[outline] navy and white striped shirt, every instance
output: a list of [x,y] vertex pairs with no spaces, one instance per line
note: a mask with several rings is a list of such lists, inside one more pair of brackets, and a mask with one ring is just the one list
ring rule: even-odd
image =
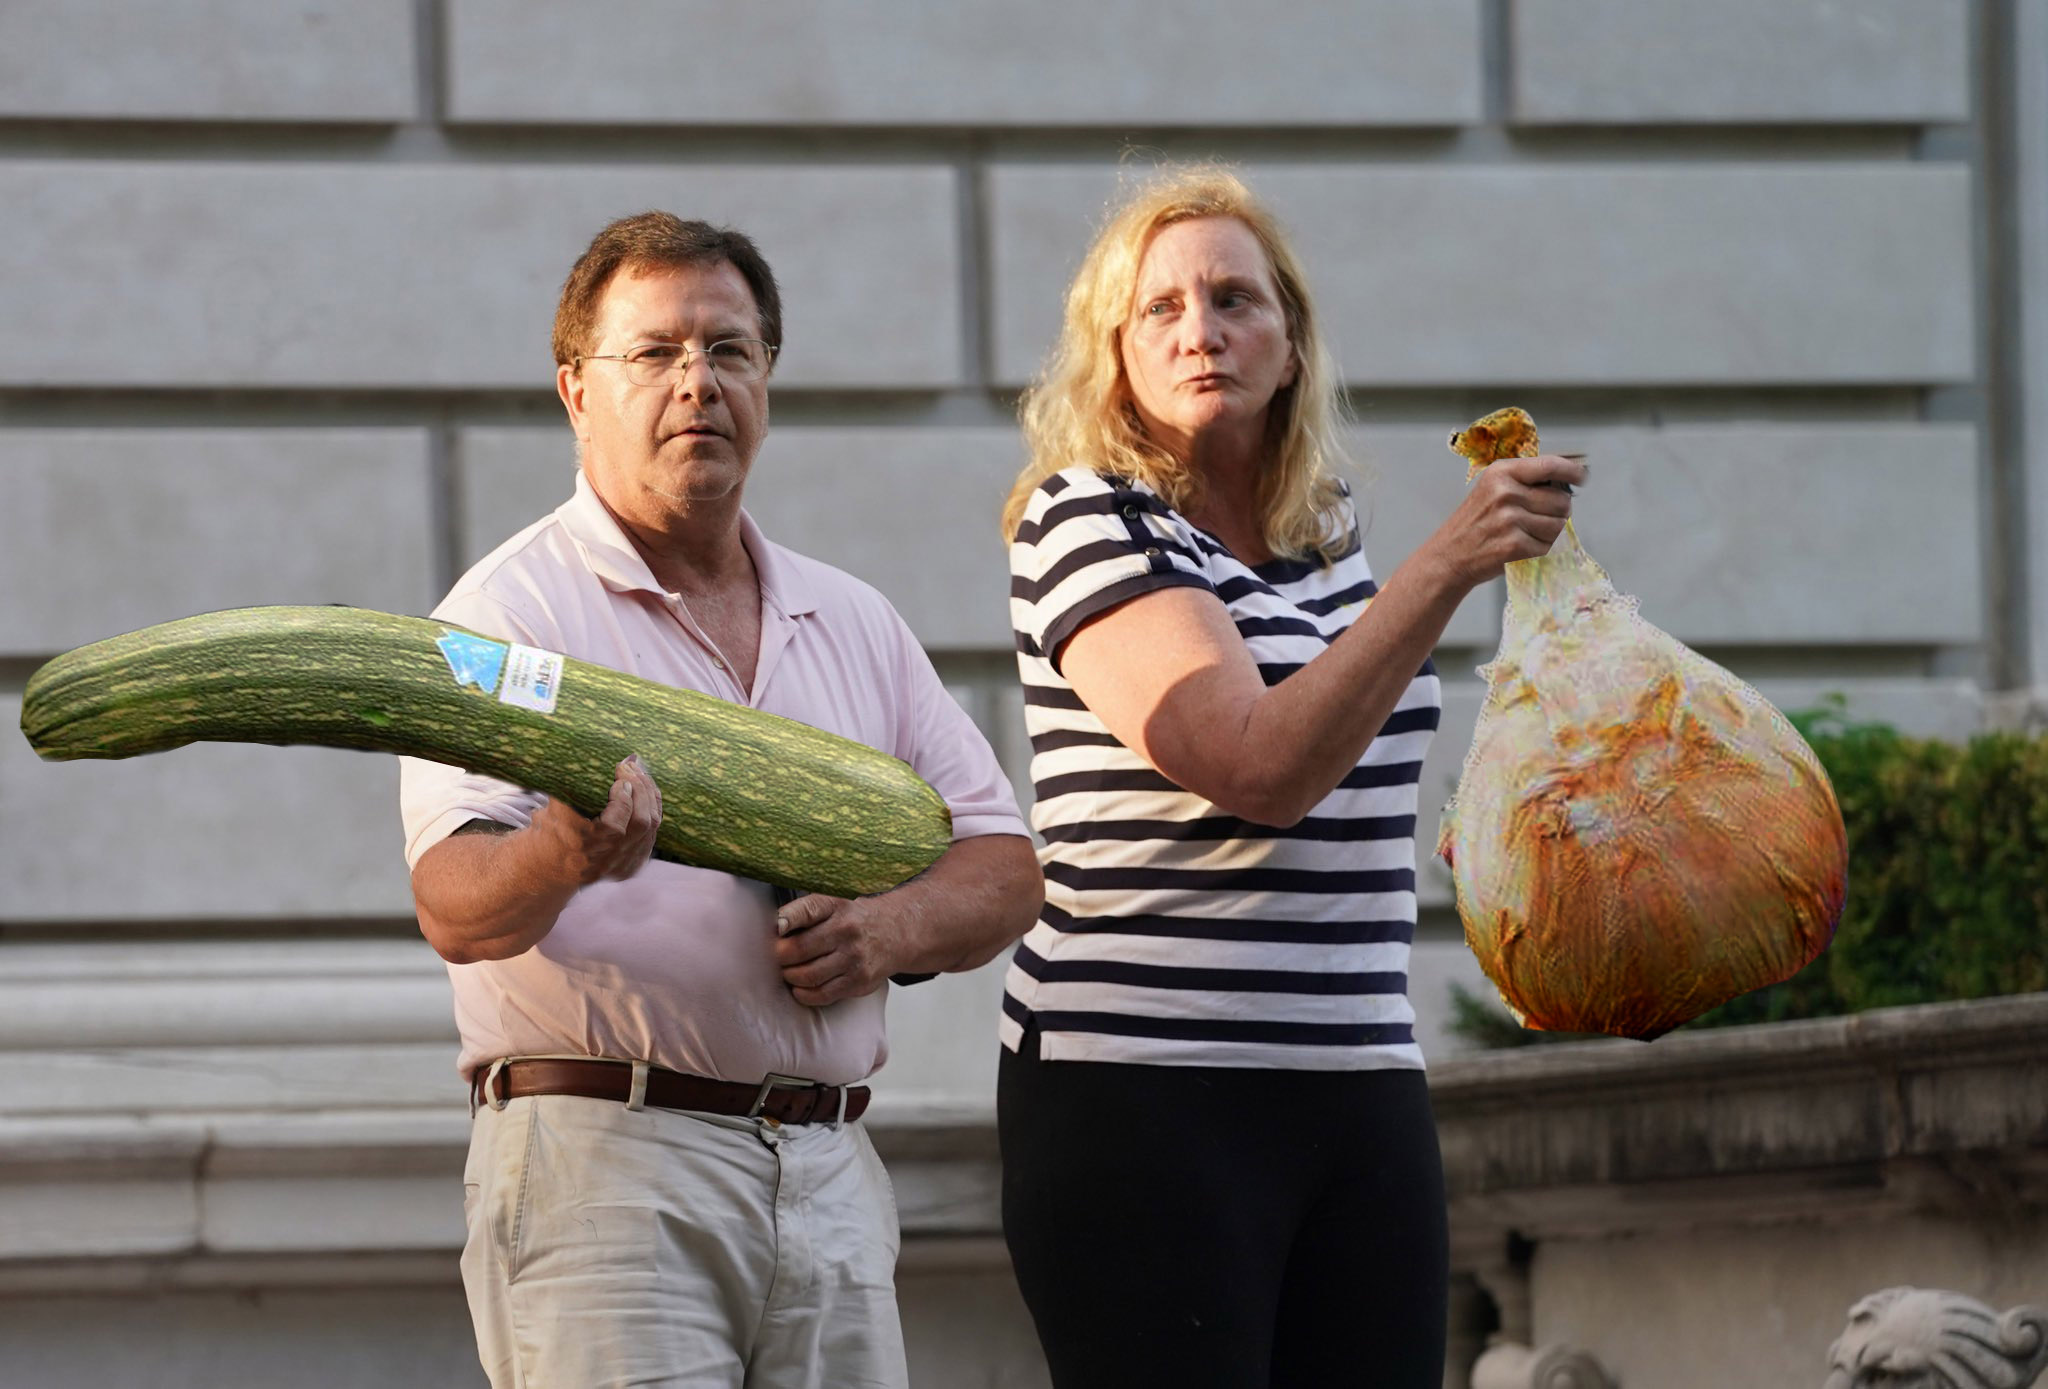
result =
[[1170,781],[1111,734],[1058,672],[1062,645],[1086,620],[1140,593],[1178,584],[1213,592],[1225,605],[1269,686],[1289,676],[1347,628],[1376,593],[1347,495],[1348,546],[1339,560],[1279,560],[1247,567],[1143,484],[1072,467],[1047,479],[1034,495],[1010,549],[1012,618],[1026,703],[1047,903],[1008,970],[1000,1036],[1014,1050],[1027,1020],[1035,1020],[1045,1059],[1322,1070],[1422,1067],[1405,986],[1416,912],[1415,830],[1421,762],[1440,717],[1440,686],[1426,663],[1354,770],[1296,826],[1276,829],[1240,819]]

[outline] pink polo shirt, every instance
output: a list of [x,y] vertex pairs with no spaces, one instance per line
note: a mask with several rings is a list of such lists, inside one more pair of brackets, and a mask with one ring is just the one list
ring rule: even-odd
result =
[[[954,840],[994,834],[1028,835],[1009,784],[984,739],[943,686],[909,629],[871,585],[766,540],[744,511],[740,528],[762,588],[761,638],[753,690],[745,690],[717,657],[676,596],[664,590],[579,470],[574,497],[509,540],[466,573],[432,614],[488,635],[539,647],[794,719],[885,751],[908,762],[951,806]],[[630,880],[583,887],[539,945],[512,959],[450,966],[464,1075],[498,1057],[573,1054],[647,1060],[678,1071],[754,1083],[772,1072],[843,1084],[864,1079],[886,1060],[885,989],[818,1010],[794,1002],[771,957],[774,902],[769,886],[729,874],[652,861]],[[510,784],[409,757],[402,760],[401,803],[409,864],[473,817],[524,826],[543,797]]]

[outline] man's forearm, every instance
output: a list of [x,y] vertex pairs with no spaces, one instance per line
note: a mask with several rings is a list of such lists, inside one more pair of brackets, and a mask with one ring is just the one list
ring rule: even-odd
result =
[[897,976],[965,971],[987,963],[1032,926],[1043,900],[1043,883],[1030,839],[1012,835],[988,835],[957,841],[924,873],[891,891],[849,900],[819,893],[800,897],[778,910],[772,956],[796,1002],[818,1009],[877,991]]
[[441,956],[455,964],[507,958],[523,953],[544,938],[581,884],[564,872],[559,856],[541,853],[532,832],[479,820],[447,838],[423,855],[411,874],[421,932]]
[[552,929],[561,911],[580,888],[601,878],[626,879],[649,860],[661,820],[661,794],[640,759],[635,755],[618,763],[605,807],[594,817],[585,817],[558,800],[544,799],[523,828],[517,830],[473,820],[424,854],[413,869],[412,882],[421,931],[442,956],[455,964],[509,958],[530,949]]
[[1012,835],[989,835],[957,841],[924,874],[872,901],[901,922],[903,951],[895,973],[961,972],[985,964],[1032,927],[1043,901],[1043,882],[1030,839]]

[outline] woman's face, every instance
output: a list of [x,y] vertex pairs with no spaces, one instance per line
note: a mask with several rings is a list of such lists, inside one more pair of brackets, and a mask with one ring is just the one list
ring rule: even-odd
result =
[[1298,370],[1276,281],[1262,246],[1247,226],[1232,216],[1208,216],[1174,223],[1155,234],[1141,259],[1133,303],[1121,334],[1121,357],[1134,405],[1150,437],[1185,458],[1213,443],[1252,449],[1263,440],[1268,408],[1276,392],[1294,382]]

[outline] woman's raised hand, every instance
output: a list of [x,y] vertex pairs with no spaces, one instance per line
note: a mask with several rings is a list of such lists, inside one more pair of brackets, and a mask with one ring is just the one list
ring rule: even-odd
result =
[[1508,563],[1547,554],[1571,515],[1571,490],[1587,479],[1585,462],[1552,454],[1533,457],[1501,459],[1480,470],[1461,502],[1424,545],[1438,565],[1466,591],[1498,577]]

